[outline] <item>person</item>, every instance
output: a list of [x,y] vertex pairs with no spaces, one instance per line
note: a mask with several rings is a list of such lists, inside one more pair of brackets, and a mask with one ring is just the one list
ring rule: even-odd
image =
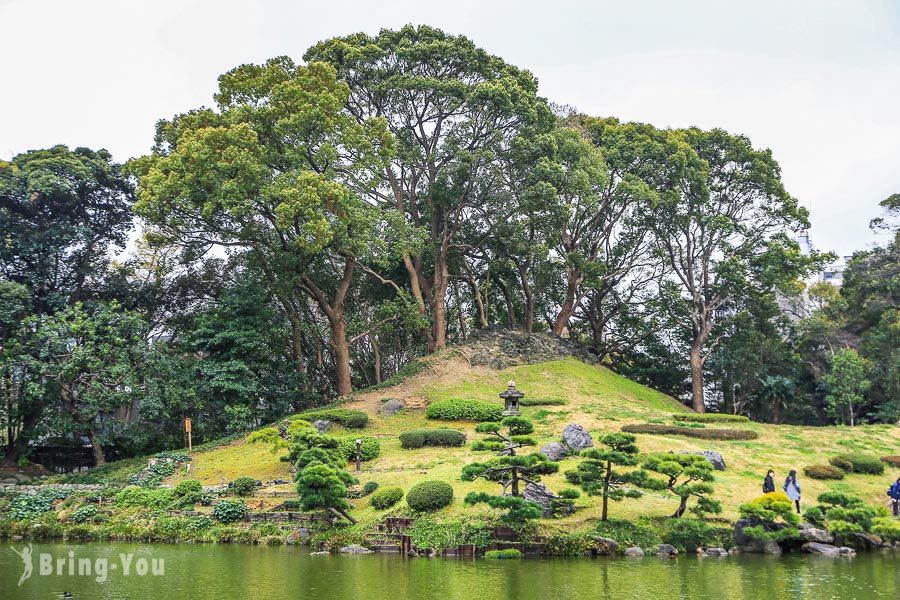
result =
[[767,474],[764,480],[763,487],[763,494],[771,493],[775,492],[774,475],[774,471],[770,469]]
[[892,509],[894,517],[900,517],[900,476],[896,481],[889,489],[887,493],[892,500]]
[[801,511],[800,506],[801,491],[796,476],[796,470],[791,470],[784,484],[784,490],[787,495],[795,504],[798,515]]

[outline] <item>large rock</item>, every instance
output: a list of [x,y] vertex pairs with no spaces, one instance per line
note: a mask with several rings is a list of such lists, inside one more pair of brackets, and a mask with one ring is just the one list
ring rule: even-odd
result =
[[372,550],[356,544],[352,544],[347,546],[339,548],[339,553],[344,554],[368,554],[373,552]]
[[837,540],[842,545],[860,551],[870,551],[879,549],[884,545],[880,540],[868,534],[856,532],[849,532],[840,535]]
[[548,518],[552,517],[554,512],[554,500],[559,497],[549,490],[542,484],[528,483],[522,493],[523,499],[537,504],[541,506],[543,510],[543,517]]
[[561,443],[557,442],[553,442],[544,446],[540,451],[542,454],[552,461],[559,461],[565,458],[569,453],[568,447]]
[[714,470],[722,471],[726,471],[726,465],[723,456],[718,452],[710,450],[704,450],[699,452],[695,452],[694,454],[704,456],[709,463],[713,466]]
[[332,423],[328,420],[316,420],[312,422],[313,427],[321,434],[325,434],[330,428]]
[[827,556],[838,556],[841,554],[840,549],[832,545],[818,542],[808,542],[802,545],[802,550],[805,552]]
[[725,548],[717,547],[707,548],[704,553],[709,556],[728,556],[728,552]]
[[593,447],[594,443],[590,434],[579,424],[571,423],[565,426],[562,436],[564,444],[569,448],[571,452],[576,454],[585,449]]
[[737,548],[740,552],[772,554],[781,554],[782,550],[779,544],[773,540],[757,540],[747,535],[744,531],[747,527],[759,525],[760,521],[753,519],[740,519],[735,523],[734,536]]
[[654,552],[658,556],[666,556],[673,557],[678,555],[678,550],[673,546],[669,544],[659,544]]
[[393,416],[404,408],[403,402],[397,399],[389,399],[382,403],[379,409],[379,413],[383,416]]
[[625,556],[634,557],[644,557],[645,555],[644,551],[638,547],[629,547],[624,552]]
[[834,541],[834,536],[826,530],[813,527],[808,527],[804,528],[801,528],[799,532],[799,538],[804,542],[814,542],[826,544],[832,544]]
[[618,552],[619,546],[618,542],[609,538],[601,537],[594,537],[593,539],[595,544],[594,548],[597,554],[610,556],[614,555]]

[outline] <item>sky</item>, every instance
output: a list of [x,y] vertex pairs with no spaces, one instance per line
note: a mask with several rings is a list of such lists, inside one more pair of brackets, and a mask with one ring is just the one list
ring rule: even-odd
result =
[[0,0],[0,159],[55,144],[108,149],[119,162],[149,152],[156,120],[211,103],[218,75],[238,65],[286,54],[298,60],[315,41],[361,31],[371,33],[408,24],[427,24],[472,38],[478,45],[537,76],[541,95],[589,114],[651,123],[660,127],[718,127],[748,136],[757,148],[770,148],[779,162],[787,189],[811,211],[813,244],[843,256],[875,242],[867,223],[880,212],[877,202],[900,190],[900,1],[794,1],[554,0],[352,1],[226,0]]

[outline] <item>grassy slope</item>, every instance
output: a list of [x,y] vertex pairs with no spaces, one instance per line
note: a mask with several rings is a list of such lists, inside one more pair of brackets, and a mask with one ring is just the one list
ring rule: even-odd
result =
[[[461,499],[471,490],[497,491],[498,486],[484,482],[469,483],[458,480],[462,465],[489,457],[483,453],[473,453],[466,448],[402,450],[396,435],[411,428],[447,426],[466,431],[470,440],[479,439],[471,424],[427,421],[422,408],[431,401],[449,398],[475,398],[500,402],[496,395],[505,388],[507,379],[515,379],[518,388],[532,398],[564,398],[566,405],[524,407],[523,414],[535,421],[539,446],[558,439],[566,423],[578,422],[595,436],[633,422],[670,422],[671,413],[686,411],[679,403],[660,393],[627,380],[602,367],[591,366],[572,359],[509,368],[502,371],[470,367],[462,356],[432,358],[427,369],[404,383],[384,389],[357,394],[346,406],[367,411],[372,419],[364,434],[380,437],[383,456],[363,465],[360,482],[375,480],[381,485],[398,485],[405,489],[422,479],[440,479],[453,483],[457,497],[448,512],[465,512]],[[711,449],[723,453],[729,470],[717,474],[716,495],[724,504],[726,518],[737,518],[737,506],[759,494],[765,471],[771,467],[782,478],[791,467],[800,471],[806,504],[812,503],[819,492],[835,487],[859,494],[872,504],[886,504],[885,488],[895,474],[889,472],[882,476],[851,475],[840,482],[818,482],[802,477],[802,466],[825,463],[834,454],[856,450],[877,455],[896,454],[900,445],[900,427],[890,425],[822,428],[752,424],[727,424],[722,426],[754,429],[761,437],[752,441],[707,441],[678,436],[637,436],[641,451],[681,451]],[[267,448],[242,442],[196,455],[191,475],[209,484],[220,484],[241,475],[251,475],[261,479],[290,478],[287,465]],[[611,507],[612,516],[634,517],[640,514],[665,515],[673,511],[676,501],[661,494],[638,500],[626,500]],[[598,500],[579,500],[588,506],[568,519],[552,523],[575,525],[599,516]],[[391,417],[379,417],[378,404],[386,398],[399,398],[411,407]],[[563,460],[559,474],[544,479],[550,488],[557,490],[567,485],[561,472],[573,468],[578,459]],[[362,500],[356,502],[355,515],[364,521],[379,515]],[[291,485],[267,488],[267,492],[290,493]],[[332,434],[356,436],[358,432],[337,429]]]

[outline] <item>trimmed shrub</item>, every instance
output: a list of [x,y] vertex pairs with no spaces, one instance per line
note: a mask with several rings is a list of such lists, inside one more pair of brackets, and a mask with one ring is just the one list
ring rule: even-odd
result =
[[871,528],[871,532],[887,541],[891,541],[895,542],[900,541],[900,521],[887,517],[875,518]]
[[867,474],[880,475],[884,473],[884,463],[878,458],[874,456],[859,454],[843,454],[834,458],[841,459],[848,462],[852,465],[853,472]]
[[380,456],[380,442],[375,437],[364,437],[360,438],[341,438],[339,441],[339,453],[348,461],[355,461],[356,455],[356,448],[355,439],[361,439],[360,456],[362,461],[370,461]]
[[447,506],[452,502],[453,496],[453,489],[451,485],[443,481],[430,480],[420,482],[415,485],[408,491],[406,500],[409,507],[414,510],[423,512],[434,511]]
[[679,413],[673,415],[673,420],[680,422],[693,422],[697,423],[720,422],[750,422],[749,418],[745,416],[720,413],[686,413],[688,414]]
[[485,553],[485,558],[490,559],[519,559],[523,557],[523,555],[521,551],[517,549],[506,549],[502,550],[490,550]]
[[449,399],[430,403],[426,410],[426,416],[431,419],[448,420],[493,421],[500,421],[502,417],[503,407],[495,403],[476,400],[456,399]]
[[175,486],[174,491],[175,495],[181,497],[189,494],[200,493],[203,491],[201,482],[197,480],[189,479],[180,482]]
[[838,480],[843,479],[844,473],[839,469],[833,466],[827,465],[810,465],[803,468],[803,471],[806,476],[812,479],[821,480]]
[[379,485],[376,481],[367,481],[363,487],[362,492],[362,496],[366,496],[370,495],[378,489]]
[[231,489],[235,495],[243,497],[250,496],[257,490],[256,479],[246,476],[242,476],[234,480],[231,485]]
[[223,523],[229,523],[243,520],[249,511],[243,500],[226,500],[219,501],[213,508],[212,514],[218,520]]
[[370,497],[369,502],[371,506],[379,510],[383,510],[391,507],[398,503],[403,498],[403,490],[398,487],[384,487],[374,492]]
[[853,464],[849,461],[841,457],[834,457],[829,459],[829,463],[833,466],[841,470],[846,473],[852,473],[854,469],[853,468]]
[[888,465],[893,467],[900,468],[900,456],[896,455],[889,455],[887,456],[883,456],[880,460],[884,463]]
[[530,398],[527,397],[519,399],[520,406],[534,406],[557,405],[563,405],[567,402],[561,398]]
[[406,449],[417,449],[425,446],[442,447],[459,447],[464,445],[466,440],[466,435],[462,432],[450,429],[420,429],[403,432],[398,436],[402,447]]
[[661,435],[682,435],[695,438],[718,440],[750,440],[758,438],[756,431],[744,430],[699,428],[646,423],[622,426],[621,431],[631,433]]
[[247,438],[247,442],[252,444],[259,443],[264,443],[271,444],[283,441],[279,431],[276,427],[270,426],[251,432]]
[[359,410],[339,408],[331,408],[329,409],[320,409],[302,412],[295,416],[310,422],[317,420],[328,420],[339,424],[347,428],[356,429],[360,429],[366,427],[368,423],[368,415],[364,412]]
[[123,507],[130,507],[141,506],[156,509],[164,509],[171,503],[174,497],[174,492],[170,489],[160,488],[156,489],[146,488],[135,486],[130,486],[123,489],[116,494],[115,501],[116,506]]
[[762,495],[739,507],[739,512],[742,518],[755,521],[760,524],[744,528],[744,534],[753,539],[778,541],[797,535],[800,518],[794,511],[793,503],[784,492],[773,492]]

